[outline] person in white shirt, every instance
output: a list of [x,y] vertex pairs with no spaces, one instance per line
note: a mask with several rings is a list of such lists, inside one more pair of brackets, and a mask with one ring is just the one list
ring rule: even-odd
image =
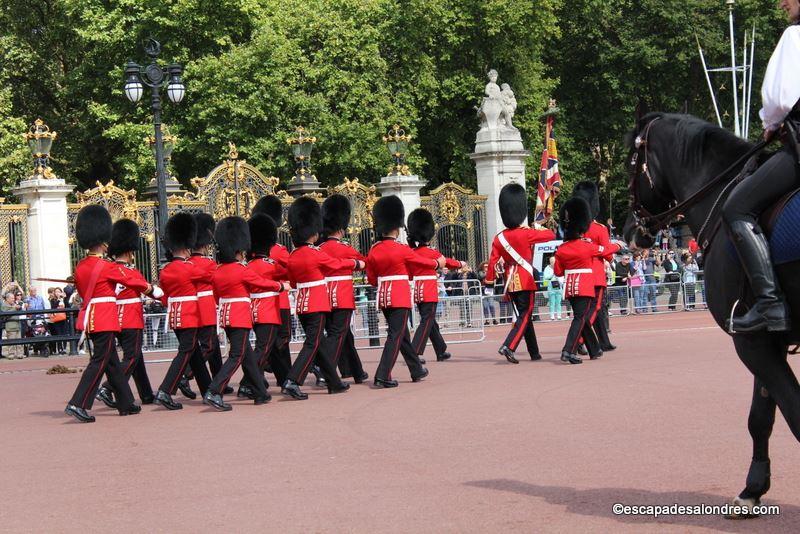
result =
[[800,186],[800,174],[798,170],[798,129],[800,124],[800,26],[800,0],[780,0],[779,5],[792,23],[783,33],[769,61],[762,87],[762,108],[759,114],[763,123],[765,141],[780,138],[784,147],[735,187],[723,208],[723,217],[755,296],[755,303],[744,315],[733,318],[731,329],[736,332],[768,331],[785,331],[790,329],[789,312],[771,262],[769,245],[758,224],[758,216],[785,194]]

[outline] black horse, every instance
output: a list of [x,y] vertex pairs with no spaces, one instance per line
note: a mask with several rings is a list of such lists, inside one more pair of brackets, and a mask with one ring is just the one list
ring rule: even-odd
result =
[[[666,222],[659,214],[681,211],[693,234],[708,242],[704,251],[706,295],[710,311],[720,327],[726,330],[734,305],[738,301],[737,316],[753,303],[747,279],[734,250],[724,224],[720,224],[720,195],[741,169],[725,172],[739,160],[746,159],[753,145],[716,126],[687,115],[653,113],[640,118],[630,137],[629,184],[632,204],[625,230],[625,238],[641,247],[651,247],[655,231]],[[753,454],[744,490],[733,500],[748,507],[758,504],[770,485],[768,445],[778,406],[795,437],[800,441],[800,386],[787,361],[789,345],[800,341],[800,261],[779,266],[777,272],[791,310],[794,330],[786,333],[764,332],[732,334],[732,339],[739,358],[755,377],[748,427],[753,443]],[[706,188],[701,197],[695,194]],[[714,181],[724,173],[726,177]]]

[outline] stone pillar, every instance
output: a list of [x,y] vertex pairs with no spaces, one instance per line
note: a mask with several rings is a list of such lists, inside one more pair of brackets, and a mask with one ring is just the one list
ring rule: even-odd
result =
[[74,190],[74,185],[65,183],[65,180],[58,178],[48,179],[35,176],[21,182],[13,191],[21,202],[28,205],[28,247],[31,283],[39,289],[39,294],[46,298],[46,288],[58,284],[34,281],[35,278],[47,278],[64,279],[71,274],[67,203],[66,196]]
[[[395,174],[382,177],[380,183],[376,184],[376,188],[379,192],[381,196],[395,195],[399,197],[403,203],[406,219],[413,210],[421,207],[420,190],[426,184],[416,175],[407,175]],[[403,242],[406,238],[406,233],[402,229],[400,237]]]

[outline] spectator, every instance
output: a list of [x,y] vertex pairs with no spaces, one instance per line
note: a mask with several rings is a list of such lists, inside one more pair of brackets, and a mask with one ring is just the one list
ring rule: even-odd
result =
[[151,332],[152,347],[155,349],[162,348],[163,343],[159,345],[159,328],[162,323],[162,319],[165,320],[165,308],[159,300],[149,299],[145,301],[144,310],[147,315],[147,319],[150,326]]
[[501,258],[497,263],[495,267],[494,296],[499,300],[499,323],[506,323],[512,320],[510,306],[505,293],[505,279],[504,260]]
[[612,300],[616,299],[619,304],[621,314],[626,315],[628,312],[628,287],[633,271],[630,254],[624,254],[620,261],[616,263],[615,270],[615,276],[613,285],[610,292],[610,296]]
[[[4,323],[5,338],[10,340],[21,338],[21,325],[20,320],[16,317],[6,317]],[[5,312],[14,312],[22,310],[22,305],[17,302],[16,294],[12,291],[8,291],[3,294],[3,300],[0,304],[0,311]],[[5,357],[9,359],[23,358],[25,357],[22,345],[11,345],[6,348]]]
[[696,285],[699,268],[692,254],[686,253],[683,258],[684,265],[683,268],[683,278],[687,302],[687,309],[691,310],[695,309],[696,289]]
[[[34,286],[29,287],[29,295],[24,300],[26,305],[26,309],[30,311],[43,310],[45,309],[45,303],[43,298],[38,295],[38,289]],[[31,316],[32,319],[39,319],[43,318],[43,314],[36,314]]]
[[644,302],[644,310],[646,313],[648,305],[654,314],[657,310],[657,302],[656,300],[658,287],[656,277],[656,269],[661,266],[660,260],[650,253],[650,249],[643,249],[641,259],[641,269],[644,276],[644,283],[642,286],[642,290]]
[[493,293],[493,288],[484,286],[484,283],[488,266],[488,262],[483,262],[479,267],[477,274],[480,285],[483,290],[483,295],[482,302],[485,321],[485,326],[489,325],[491,320],[494,325],[498,324],[495,307]]
[[[67,335],[67,320],[66,313],[61,312],[50,314],[51,330],[51,334],[55,336]],[[50,304],[50,309],[66,309],[63,291],[59,288],[53,288]],[[61,341],[55,343],[52,351],[61,354],[66,354],[66,342]]]
[[632,291],[634,299],[634,312],[637,314],[644,313],[646,305],[646,295],[643,286],[645,277],[644,272],[644,264],[641,253],[634,254],[634,259],[632,271],[629,281]]
[[663,229],[658,233],[660,240],[661,249],[664,253],[669,250],[669,242],[670,234],[668,229]]
[[680,263],[676,261],[676,255],[674,251],[670,251],[667,255],[667,259],[662,264],[666,272],[665,281],[664,279],[667,288],[670,293],[669,304],[669,310],[675,311],[678,298],[683,271],[683,267]]
[[452,297],[462,297],[457,300],[459,309],[460,319],[460,326],[465,327],[472,327],[472,322],[470,300],[464,297],[478,293],[480,289],[476,284],[477,274],[465,268],[464,269],[451,271],[446,278],[448,295]]
[[563,283],[564,279],[555,275],[554,267],[555,261],[555,256],[551,256],[548,263],[543,272],[543,285],[547,290],[547,296],[549,307],[550,320],[562,319],[562,311]]

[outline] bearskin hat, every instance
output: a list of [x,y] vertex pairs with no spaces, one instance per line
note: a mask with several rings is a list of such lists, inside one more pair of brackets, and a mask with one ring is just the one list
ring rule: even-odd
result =
[[600,210],[599,191],[597,186],[594,182],[588,181],[581,181],[575,185],[572,192],[573,196],[583,198],[590,206],[592,218],[595,219],[599,216]]
[[408,217],[407,224],[408,237],[409,241],[419,245],[428,243],[433,239],[435,232],[435,227],[432,215],[429,211],[423,208],[417,208],[410,213]]
[[322,221],[321,210],[318,202],[310,197],[304,196],[296,199],[289,208],[287,220],[290,228],[290,235],[295,246],[305,243],[314,235],[322,232]]
[[404,226],[405,218],[404,207],[400,198],[395,195],[383,196],[376,201],[372,211],[375,233],[380,237]]
[[218,222],[215,229],[214,238],[217,248],[217,260],[221,263],[231,263],[236,261],[236,252],[242,252],[246,253],[250,248],[251,237],[248,224],[243,218],[236,216],[230,216],[224,218]]
[[524,222],[528,215],[528,208],[527,197],[525,189],[522,185],[515,183],[511,183],[504,186],[501,190],[499,196],[499,208],[502,221],[507,228],[515,228],[520,226]]
[[163,241],[166,249],[173,252],[184,249],[192,249],[197,239],[197,223],[193,215],[187,212],[179,212],[169,218],[166,224],[165,233]]
[[248,224],[250,235],[250,250],[252,254],[261,254],[268,255],[270,251],[277,241],[277,229],[276,224],[272,218],[263,213],[256,213],[249,219]]
[[134,221],[129,219],[120,219],[113,224],[112,229],[111,238],[108,248],[108,255],[113,257],[128,252],[134,252],[139,250],[140,244],[140,232],[138,224]]
[[257,201],[256,205],[252,208],[252,214],[261,213],[268,215],[274,220],[277,226],[281,226],[283,217],[283,209],[281,200],[276,195],[265,195]]
[[564,240],[570,240],[579,239],[588,229],[592,221],[591,212],[589,205],[584,198],[578,197],[572,197],[564,203],[559,213],[560,224],[564,235]]
[[350,223],[352,207],[348,198],[340,194],[334,194],[325,199],[321,208],[322,212],[323,232],[327,235],[340,231],[346,231]]
[[197,237],[193,247],[193,249],[198,249],[211,243],[214,238],[214,232],[216,223],[213,217],[209,214],[200,212],[193,215],[197,224]]
[[82,207],[77,216],[75,224],[75,232],[77,241],[82,249],[90,249],[104,243],[110,243],[112,232],[112,222],[110,214],[103,206],[93,204]]

